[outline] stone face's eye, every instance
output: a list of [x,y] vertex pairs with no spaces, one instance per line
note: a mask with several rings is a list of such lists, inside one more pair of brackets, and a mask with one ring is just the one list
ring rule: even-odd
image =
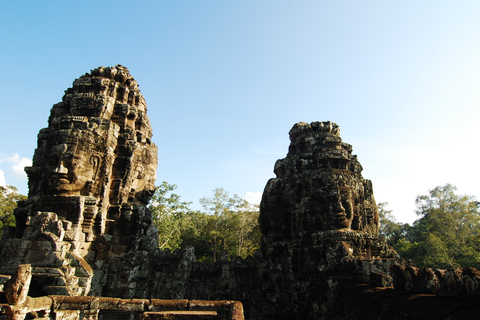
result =
[[73,158],[74,160],[74,158],[73,154],[69,153],[64,153],[66,154],[63,154],[62,158],[65,160],[70,160],[70,162]]

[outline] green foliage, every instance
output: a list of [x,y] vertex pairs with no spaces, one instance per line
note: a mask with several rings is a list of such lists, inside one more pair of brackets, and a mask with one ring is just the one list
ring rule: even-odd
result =
[[149,206],[153,214],[153,220],[159,231],[159,248],[174,250],[180,248],[181,244],[182,235],[190,232],[195,233],[195,227],[190,216],[191,212],[188,206],[192,203],[181,201],[179,195],[172,192],[177,188],[177,186],[163,181],[161,185],[157,187],[151,200]]
[[17,206],[17,202],[21,200],[26,200],[27,197],[18,193],[17,188],[10,186],[0,186],[0,238],[3,233],[3,229],[8,226],[15,226],[15,222],[14,211]]
[[[456,194],[456,187],[448,184],[444,186],[438,186],[430,191],[429,195],[424,195],[418,196],[416,200],[417,208],[417,215],[422,216],[414,224],[415,232],[413,236],[416,241],[424,243],[427,251],[419,253],[435,256],[438,260],[439,267],[450,267],[467,266],[480,267],[478,261],[480,257],[478,245],[475,245],[480,235],[480,225],[479,204],[473,196],[469,195],[460,195]],[[436,250],[431,249],[429,246],[436,246]],[[429,261],[424,258],[425,264]],[[466,265],[469,263],[475,263],[472,265]]]
[[217,261],[222,255],[232,259],[238,256],[244,258],[252,254],[259,246],[261,236],[258,223],[258,206],[253,206],[243,199],[235,195],[231,198],[228,193],[220,188],[215,189],[213,197],[199,199],[204,211],[192,211],[189,207],[191,203],[181,201],[179,196],[173,192],[177,186],[163,182],[155,191],[149,206],[152,211],[155,223],[159,230],[159,243],[161,248],[173,250],[190,245],[195,247],[197,259],[201,261]]
[[417,256],[418,244],[418,243],[409,241],[404,238],[400,238],[394,245],[395,250],[399,253],[401,257],[407,260],[413,259],[414,261]]
[[389,242],[403,258],[416,260],[418,266],[440,268],[469,267],[480,268],[480,217],[479,210],[480,204],[472,195],[458,195],[454,186],[449,183],[444,186],[438,186],[430,191],[428,195],[419,195],[416,200],[417,208],[416,213],[420,218],[414,222],[413,226],[407,225],[399,226],[391,216],[384,214],[385,220],[381,222],[386,224],[382,232]]
[[259,208],[250,204],[245,200],[234,194],[232,198],[223,188],[215,188],[213,197],[204,197],[199,200],[208,217],[208,224],[203,232],[206,243],[210,245],[211,256],[205,255],[201,258],[205,260],[211,260],[216,261],[221,253],[226,254],[232,259],[238,256],[244,258],[252,254],[259,246],[260,239],[261,235],[258,223]]
[[377,204],[378,210],[380,223],[379,234],[387,239],[387,243],[392,246],[399,241],[405,238],[408,233],[409,229],[411,228],[408,224],[404,224],[397,222],[393,214],[392,210],[387,210],[388,202],[382,202]]
[[416,247],[416,261],[419,266],[427,267],[428,266],[433,266],[436,268],[442,268],[442,269],[462,266],[456,262],[453,257],[449,251],[448,244],[443,242],[441,239],[434,234],[428,233],[420,243]]

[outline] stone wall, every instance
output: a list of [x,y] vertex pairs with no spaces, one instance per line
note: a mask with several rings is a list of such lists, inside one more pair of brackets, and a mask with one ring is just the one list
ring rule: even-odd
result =
[[469,299],[480,299],[480,272],[474,268],[456,269],[451,269],[445,270],[441,269],[421,268],[411,266],[397,265],[392,268],[392,272],[394,281],[394,285],[397,290],[402,290],[414,293],[420,293],[435,294],[441,297],[459,297]]
[[[378,234],[378,213],[371,181],[363,178],[361,165],[351,146],[340,139],[340,126],[331,122],[296,123],[289,133],[291,141],[286,158],[276,161],[274,168],[275,177],[267,182],[261,202],[259,220],[262,236],[260,247],[254,257],[230,261],[223,259],[213,264],[196,262],[194,247],[171,252],[158,249],[158,235],[147,204],[153,192],[157,160],[157,148],[151,141],[152,134],[145,101],[136,82],[125,67],[119,65],[109,68],[100,67],[74,81],[72,88],[67,89],[61,102],[53,106],[48,127],[40,131],[32,167],[26,168],[29,179],[29,198],[20,203],[16,212],[17,227],[4,234],[0,248],[0,286],[11,289],[12,281],[6,282],[20,265],[29,265],[31,278],[27,298],[18,303],[5,289],[3,315],[18,311],[17,319],[29,317],[40,319],[140,319],[170,319],[175,315],[147,313],[164,304],[226,306],[219,301],[228,301],[229,306],[243,304],[246,319],[385,319],[424,319],[428,308],[437,308],[441,297],[478,298],[480,274],[475,269],[436,271],[409,266]],[[216,317],[206,313],[195,317],[222,319],[218,308]],[[451,308],[446,308],[438,315],[453,314]],[[417,303],[426,303],[419,312]],[[44,311],[51,308],[54,314]]]

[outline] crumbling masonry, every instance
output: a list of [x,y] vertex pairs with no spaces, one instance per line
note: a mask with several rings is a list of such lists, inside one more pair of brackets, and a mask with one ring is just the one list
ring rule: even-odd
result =
[[444,303],[446,297],[460,298],[460,306],[469,306],[469,315],[478,319],[480,313],[478,305],[480,273],[474,269],[458,270],[441,270],[419,269],[409,265],[378,235],[378,214],[371,181],[362,178],[362,168],[350,145],[341,141],[339,125],[329,122],[297,123],[290,131],[291,143],[286,158],[277,161],[274,168],[276,177],[267,182],[260,207],[261,249],[249,259],[203,264],[195,261],[194,247],[172,252],[158,250],[158,236],[147,205],[154,190],[158,148],[152,143],[152,130],[147,115],[147,106],[136,82],[124,66],[97,68],[75,80],[60,102],[52,107],[47,128],[40,130],[32,167],[25,168],[29,178],[29,199],[20,203],[15,213],[18,226],[7,231],[0,244],[0,285],[3,289],[1,319],[244,319],[308,319],[424,319],[426,314],[440,319],[447,313],[451,319],[466,319],[462,308]]

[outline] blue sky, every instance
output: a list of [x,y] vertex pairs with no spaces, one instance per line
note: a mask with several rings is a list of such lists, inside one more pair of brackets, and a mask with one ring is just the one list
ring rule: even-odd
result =
[[480,196],[478,161],[479,156],[480,118],[480,2],[476,1],[258,1],[118,1],[4,1],[0,3],[1,42],[0,47],[0,84],[2,120],[0,128],[0,183],[15,185],[22,193],[27,194],[27,180],[21,169],[32,159],[38,131],[46,126],[50,110],[76,78],[96,67],[121,64],[127,67],[138,82],[148,104],[148,112],[154,131],[153,141],[159,146],[158,184],[164,180],[178,185],[176,192],[199,209],[198,198],[211,195],[217,186],[243,197],[261,193],[268,179],[274,177],[273,168],[275,161],[286,156],[289,143],[288,132],[296,122],[331,121],[339,124],[343,141],[351,144],[364,168],[363,177],[372,180],[377,201],[388,203],[399,221],[410,222],[415,220],[415,197],[439,185],[452,182],[461,192]]

